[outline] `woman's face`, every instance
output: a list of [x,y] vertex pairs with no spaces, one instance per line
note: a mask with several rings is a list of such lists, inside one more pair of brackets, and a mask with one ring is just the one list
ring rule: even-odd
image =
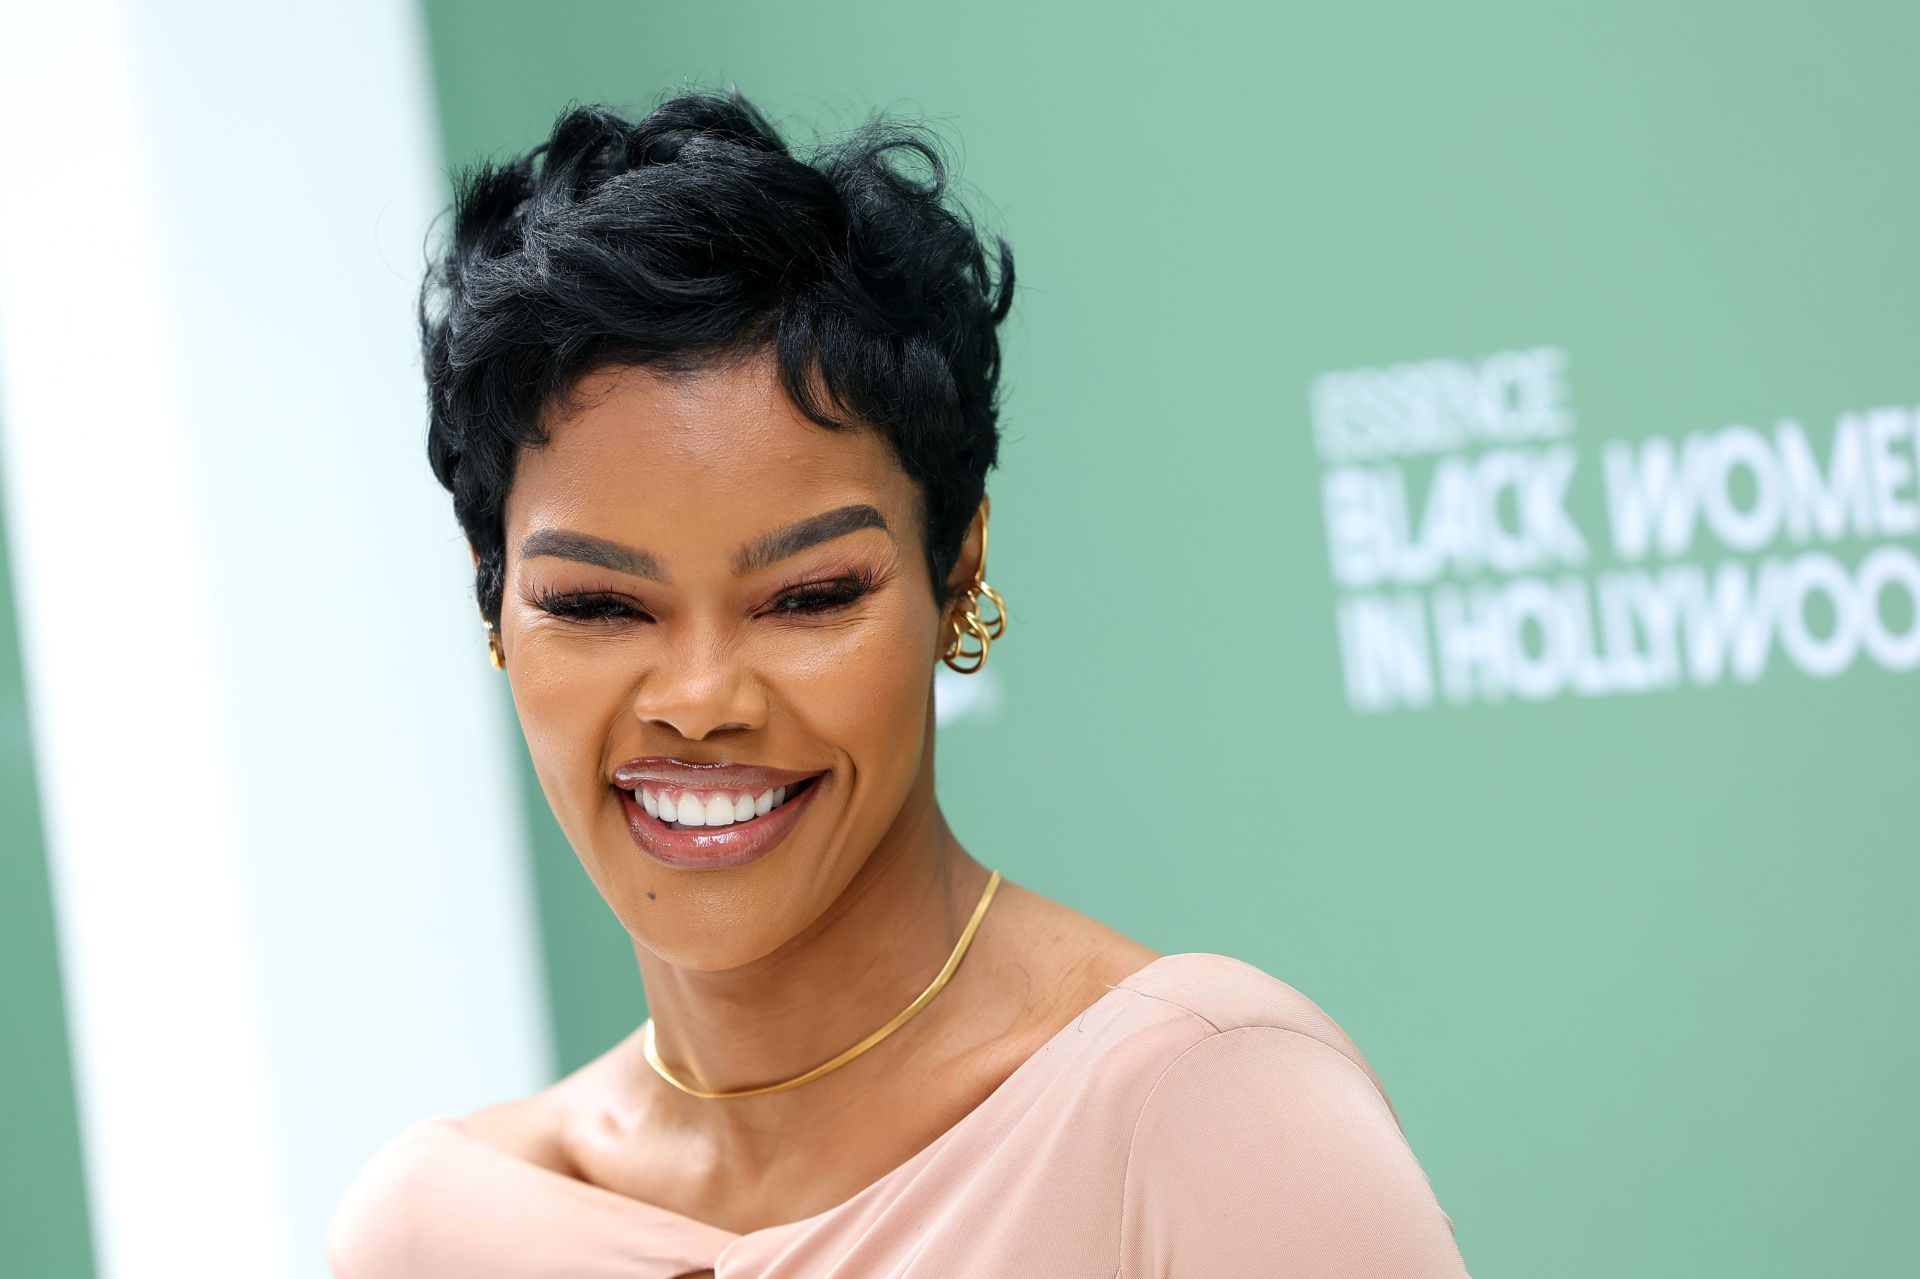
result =
[[[803,931],[835,901],[876,848],[902,846],[932,811],[932,672],[945,643],[944,621],[932,598],[915,511],[917,489],[878,431],[825,429],[804,417],[785,394],[770,357],[678,376],[633,367],[594,373],[578,386],[571,409],[550,418],[551,444],[523,452],[505,511],[506,565],[501,634],[515,704],[544,794],[597,888],[638,943],[678,967],[715,972],[759,959]],[[663,862],[647,851],[668,830],[633,788],[635,770],[674,770],[676,764],[740,764],[820,777],[788,804],[752,821],[785,823],[771,851],[734,864]],[[751,822],[665,836],[687,853],[729,830],[736,859]],[[643,789],[702,799],[681,780]]]

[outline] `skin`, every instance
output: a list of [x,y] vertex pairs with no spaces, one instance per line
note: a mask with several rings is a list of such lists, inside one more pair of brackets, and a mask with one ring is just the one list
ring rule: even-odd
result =
[[[663,1057],[679,1075],[717,1090],[784,1080],[836,1055],[906,1007],[943,966],[989,877],[948,825],[935,795],[933,677],[949,631],[930,584],[914,508],[917,490],[879,431],[820,428],[787,398],[768,356],[686,374],[620,367],[591,374],[549,419],[550,445],[523,454],[504,514],[508,550],[501,634],[512,694],[542,789],[585,870],[631,937]],[[966,1115],[1035,1050],[1156,952],[1004,878],[964,963],[928,1008],[862,1057],[799,1088],[755,1098],[708,1100],[676,1092],[647,1065],[636,1032],[552,1088],[466,1116],[468,1132],[538,1164],[739,1233],[824,1212],[886,1173]],[[610,777],[619,763],[648,754],[827,772],[801,821],[773,852],[741,867],[680,869],[657,864],[635,846]],[[888,529],[860,528],[739,576],[733,556],[757,536],[835,508],[863,502],[881,512]],[[648,552],[669,583],[553,554],[522,556],[521,545],[534,530],[568,530]],[[780,611],[796,587],[839,581],[860,570],[874,577],[871,593],[823,613]],[[981,504],[946,592],[951,604],[978,569],[988,503]],[[590,620],[558,616],[539,601],[554,594],[600,596],[614,615]]]

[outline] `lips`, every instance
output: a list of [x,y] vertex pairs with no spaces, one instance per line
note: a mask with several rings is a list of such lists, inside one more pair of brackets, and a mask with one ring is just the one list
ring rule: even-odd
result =
[[[796,826],[830,775],[755,765],[698,763],[665,757],[651,757],[625,762],[613,774],[630,834],[638,848],[658,863],[680,869],[729,867],[746,864],[774,850]],[[698,815],[707,804],[734,815],[733,823],[714,826],[686,826],[661,820],[670,805],[677,813],[689,809]],[[736,803],[742,796],[760,796],[770,792],[786,794],[783,802],[742,821],[737,814],[745,809]]]
[[820,774],[822,770],[802,771],[780,769],[767,766],[721,762],[694,762],[671,757],[641,757],[622,764],[613,771],[613,785],[631,791],[645,782],[702,790],[749,791],[756,794],[765,789],[792,785]]

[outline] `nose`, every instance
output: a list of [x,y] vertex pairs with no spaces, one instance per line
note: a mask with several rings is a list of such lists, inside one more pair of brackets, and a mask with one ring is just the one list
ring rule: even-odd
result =
[[696,741],[724,731],[761,727],[765,718],[764,697],[729,647],[711,636],[690,635],[659,650],[659,661],[642,672],[631,701],[633,713],[645,724],[665,727],[683,738]]

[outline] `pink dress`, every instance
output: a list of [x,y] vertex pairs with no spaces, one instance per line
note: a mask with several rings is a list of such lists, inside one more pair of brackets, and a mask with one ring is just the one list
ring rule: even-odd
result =
[[719,1279],[963,1279],[1025,1275],[1062,1279],[1216,1279],[1293,1275],[1416,1278],[1467,1274],[1444,1214],[1373,1071],[1347,1036],[1305,996],[1256,967],[1220,954],[1163,955],[1110,989],[1015,1070],[985,1101],[904,1163],[833,1208],[793,1222],[738,1235],[524,1160],[467,1134],[452,1114],[425,1119],[402,1131],[362,1169],[342,1200],[326,1240],[336,1279],[665,1279],[711,1268]]

